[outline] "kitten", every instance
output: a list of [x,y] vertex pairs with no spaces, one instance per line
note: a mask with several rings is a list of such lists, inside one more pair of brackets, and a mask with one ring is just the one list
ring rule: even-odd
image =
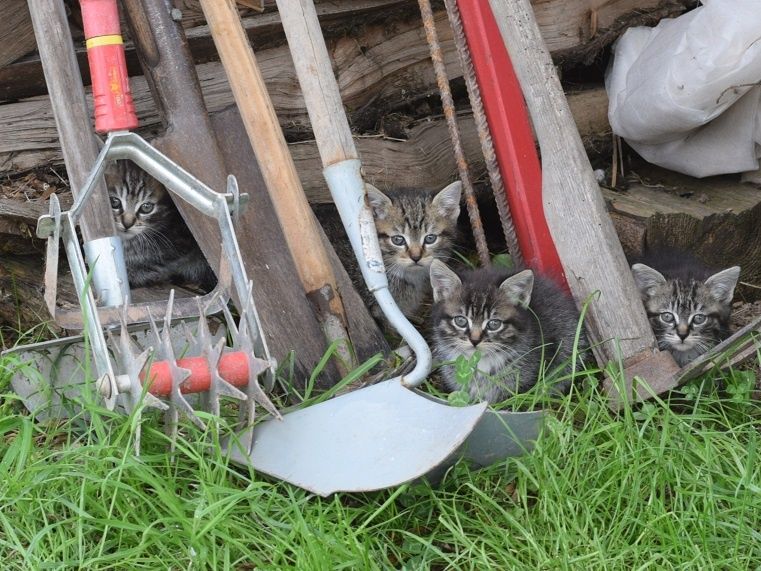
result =
[[163,185],[130,161],[121,160],[108,166],[105,176],[117,233],[122,239],[130,287],[137,288],[168,282],[195,285],[206,291],[212,290],[217,280],[200,249]]
[[660,349],[670,351],[679,366],[683,366],[714,347],[729,336],[729,323],[732,300],[741,269],[735,266],[716,273],[701,266],[699,262],[683,255],[675,256],[661,256],[658,265],[661,272],[643,263],[632,264],[632,272]]
[[[406,317],[416,324],[424,323],[426,310],[431,298],[429,271],[432,260],[449,258],[457,233],[457,220],[460,210],[461,184],[458,180],[436,193],[404,189],[382,192],[370,184],[366,184],[368,200],[372,210],[389,285],[389,291]],[[373,296],[364,285],[360,269],[340,221],[334,213],[325,208],[316,208],[315,212],[346,270],[375,319],[387,329],[388,325]]]
[[456,233],[457,220],[460,212],[461,181],[449,185],[435,195],[426,194],[419,191],[390,191],[387,195],[371,185],[366,185],[370,205],[372,209],[389,285],[389,290],[406,317],[414,319],[419,317],[424,304],[430,301],[431,292],[429,273],[433,259],[446,259],[450,256]]
[[[512,394],[526,392],[536,384],[544,361],[547,378],[569,374],[573,348],[579,314],[572,299],[555,284],[527,270],[518,272],[495,269],[470,270],[460,277],[443,263],[435,260],[431,265],[431,282],[433,290],[432,329],[434,356],[441,362],[450,363],[462,355],[469,358],[478,350],[481,354],[477,371],[470,383],[469,392],[472,400],[485,400],[493,403],[500,402]],[[454,365],[445,363],[440,370],[448,390],[459,390]],[[554,383],[552,391],[564,393],[570,389],[570,378]]]

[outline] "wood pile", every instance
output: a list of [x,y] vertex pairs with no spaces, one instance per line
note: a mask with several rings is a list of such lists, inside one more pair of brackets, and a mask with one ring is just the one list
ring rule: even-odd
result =
[[[315,0],[344,101],[369,181],[382,187],[392,184],[416,188],[441,187],[457,175],[416,0]],[[0,4],[0,308],[18,295],[18,275],[32,284],[34,268],[40,268],[40,246],[32,238],[37,216],[46,210],[45,199],[55,190],[66,200],[66,181],[54,122],[25,0],[6,0]],[[564,80],[572,112],[594,165],[604,167],[610,163],[611,136],[607,118],[607,100],[602,82],[607,47],[630,25],[653,25],[665,17],[673,17],[696,5],[695,0],[532,0],[541,31]],[[650,243],[702,240],[700,253],[710,258],[710,244],[716,242],[705,229],[748,224],[759,214],[760,191],[741,189],[691,209],[679,202],[632,184],[627,192],[605,191],[617,226],[629,250]],[[266,0],[264,13],[241,7],[244,23],[309,200],[315,204],[329,201],[318,155],[274,1]],[[197,0],[173,0],[187,35],[209,112],[213,115],[234,104],[232,95]],[[484,166],[443,2],[434,3],[438,33],[457,104],[464,148],[475,179],[483,176]],[[126,41],[128,66],[142,134],[149,137],[162,131],[161,119],[131,43]],[[75,40],[83,45],[76,1],[67,0]],[[735,242],[761,260],[761,245],[734,238]],[[76,49],[85,83],[89,82],[84,47]],[[752,273],[743,277],[761,283],[761,267],[747,259]],[[21,324],[35,321],[30,315],[43,307],[27,309],[29,319],[14,319]],[[0,320],[8,321],[9,314],[0,310]],[[31,254],[26,262],[11,258]],[[678,229],[678,239],[669,228]]]

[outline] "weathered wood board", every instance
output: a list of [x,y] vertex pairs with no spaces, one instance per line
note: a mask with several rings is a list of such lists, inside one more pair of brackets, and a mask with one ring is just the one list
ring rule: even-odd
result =
[[32,26],[32,23],[27,4],[27,0],[3,0],[0,4],[0,69],[36,49],[36,44]]

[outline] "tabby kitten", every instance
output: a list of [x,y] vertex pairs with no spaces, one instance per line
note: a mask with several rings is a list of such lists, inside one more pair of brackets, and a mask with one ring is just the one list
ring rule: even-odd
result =
[[737,265],[714,274],[696,262],[683,257],[681,261],[675,260],[661,260],[661,272],[643,263],[632,264],[632,272],[660,349],[670,351],[679,366],[683,366],[714,347],[729,336],[729,323],[732,300],[741,269]]
[[[512,394],[526,392],[536,384],[544,361],[547,381],[552,383],[551,378],[570,373],[572,352],[579,314],[572,299],[552,282],[526,270],[516,273],[505,270],[483,269],[468,271],[460,277],[440,261],[431,263],[431,280],[434,302],[432,317],[433,352],[438,361],[450,363],[460,356],[470,357],[478,350],[481,355],[477,371],[469,386],[470,398],[477,401],[500,402]],[[445,364],[440,369],[444,383],[449,390],[459,390],[453,364]],[[566,379],[553,383],[553,391],[563,393],[569,390],[571,382]]]
[[184,285],[196,285],[207,292],[214,288],[216,279],[204,256],[163,185],[130,161],[123,160],[110,164],[105,174],[114,219],[118,235],[122,239],[130,287],[144,287],[165,282],[180,283]]
[[461,181],[449,185],[434,195],[415,190],[403,190],[389,191],[387,195],[371,185],[366,185],[370,205],[372,209],[389,285],[389,290],[405,316],[414,321],[420,321],[422,307],[430,301],[431,292],[429,274],[432,260],[449,257],[456,234],[457,220],[460,211]]

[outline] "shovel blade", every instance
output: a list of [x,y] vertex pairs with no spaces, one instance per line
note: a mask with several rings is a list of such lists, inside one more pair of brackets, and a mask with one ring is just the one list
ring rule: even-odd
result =
[[440,404],[420,396],[401,385],[399,380],[393,379],[284,415],[283,421],[269,420],[240,435],[241,445],[253,438],[251,453],[247,453],[246,446],[233,446],[230,452],[233,460],[322,496],[337,492],[365,492],[396,486],[422,477],[447,460],[463,443],[476,427],[486,410],[487,403],[458,408]]

